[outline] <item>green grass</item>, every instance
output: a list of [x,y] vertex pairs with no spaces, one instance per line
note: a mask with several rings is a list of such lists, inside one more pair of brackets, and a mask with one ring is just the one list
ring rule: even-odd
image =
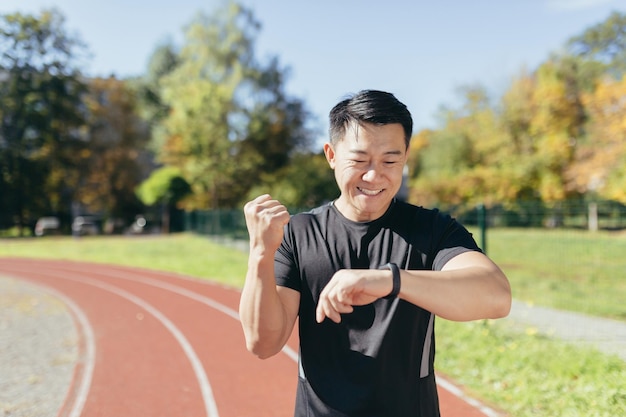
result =
[[228,285],[240,287],[243,283],[247,266],[247,257],[246,253],[215,243],[204,237],[191,234],[180,234],[165,236],[123,236],[101,237],[52,237],[17,239],[0,239],[0,256],[28,257],[75,260],[105,263],[111,263],[174,272],[197,277],[216,280]]
[[488,231],[488,253],[503,269],[511,281],[514,298],[529,303],[626,321],[626,242],[626,234],[603,232],[592,233],[574,230],[516,229],[493,229]]
[[437,348],[436,369],[463,386],[473,396],[513,417],[592,417],[613,417],[626,415],[626,363],[617,357],[603,354],[593,349],[580,347],[540,335],[531,327],[522,332],[509,328],[502,322],[488,320],[465,323],[457,323],[439,319],[437,323]]
[[[510,328],[502,321],[479,321],[468,323],[455,323],[440,319],[437,323],[437,369],[464,387],[472,395],[514,417],[538,416],[557,417],[613,417],[626,414],[626,364],[618,358],[539,335],[533,328],[522,330]],[[574,309],[592,314],[624,318],[624,276],[626,257],[624,236],[570,232],[550,232],[535,230],[494,230],[489,231],[488,252],[501,265],[511,280],[516,298],[544,305]],[[244,252],[212,242],[207,238],[189,234],[167,236],[75,238],[0,239],[0,256],[13,256],[78,260],[121,264],[175,272],[219,281],[229,285],[242,286],[248,258]]]

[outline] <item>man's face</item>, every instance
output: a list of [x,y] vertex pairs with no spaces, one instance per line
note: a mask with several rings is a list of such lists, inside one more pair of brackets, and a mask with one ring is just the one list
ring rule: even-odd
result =
[[401,124],[389,124],[380,126],[366,123],[361,125],[354,124],[348,127],[345,137],[335,145],[328,143],[324,145],[325,154],[330,165],[334,172],[341,194],[335,204],[338,209],[344,216],[353,221],[362,222],[374,220],[382,216],[388,208],[393,198],[399,190],[402,182],[403,168],[407,159],[407,151],[404,138],[404,131]]

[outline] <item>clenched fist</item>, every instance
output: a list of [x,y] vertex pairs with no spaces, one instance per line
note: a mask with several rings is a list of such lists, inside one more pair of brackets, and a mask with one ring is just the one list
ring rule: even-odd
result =
[[279,201],[272,199],[270,195],[264,194],[245,204],[244,211],[246,223],[250,238],[250,250],[265,253],[274,253],[280,245],[284,234],[284,227],[289,221],[290,215],[286,208]]

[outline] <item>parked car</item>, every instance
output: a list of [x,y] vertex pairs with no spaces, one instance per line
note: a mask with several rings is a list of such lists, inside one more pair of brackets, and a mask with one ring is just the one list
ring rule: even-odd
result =
[[92,216],[76,216],[72,224],[72,234],[76,236],[97,235],[101,232],[98,224],[98,220]]
[[40,237],[45,235],[58,234],[60,233],[60,220],[56,217],[42,217],[37,220],[34,231],[36,236]]
[[121,218],[117,218],[111,217],[107,218],[102,227],[103,234],[109,235],[116,234],[120,234],[124,232],[125,228],[125,221]]
[[130,227],[130,232],[133,234],[139,234],[144,233],[147,222],[145,218],[141,215],[136,215],[135,220]]

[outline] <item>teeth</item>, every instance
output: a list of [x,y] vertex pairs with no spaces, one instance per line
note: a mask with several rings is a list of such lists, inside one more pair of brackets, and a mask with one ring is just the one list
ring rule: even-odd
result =
[[361,188],[358,188],[361,192],[367,195],[373,196],[378,194],[383,191],[381,190],[369,190]]

